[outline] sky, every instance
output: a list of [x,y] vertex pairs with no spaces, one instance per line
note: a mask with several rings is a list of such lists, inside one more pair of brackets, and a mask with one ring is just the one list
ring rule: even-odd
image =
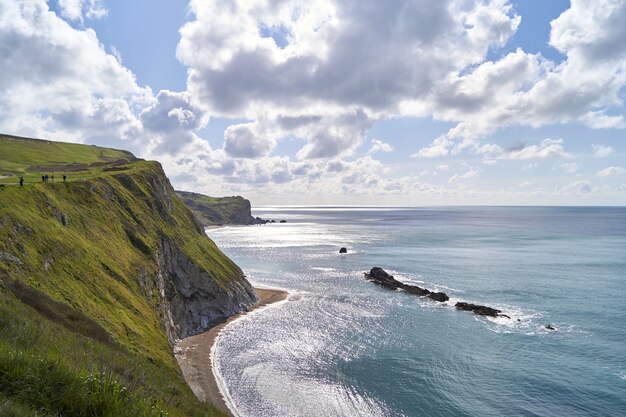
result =
[[0,0],[0,129],[2,133],[127,149],[142,158],[160,160],[175,188],[214,196],[243,195],[255,205],[299,204],[376,205],[626,205],[626,0],[392,0],[388,1],[336,0],[176,0]]

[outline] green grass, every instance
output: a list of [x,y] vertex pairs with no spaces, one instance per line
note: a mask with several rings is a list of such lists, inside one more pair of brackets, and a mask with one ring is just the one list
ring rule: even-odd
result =
[[[154,281],[158,268],[155,260],[164,238],[179,247],[187,258],[209,274],[222,287],[239,278],[240,270],[204,234],[196,219],[174,192],[158,163],[134,159],[125,152],[80,145],[51,143],[0,137],[0,169],[19,168],[26,172],[33,167],[68,162],[89,164],[98,163],[67,182],[27,183],[23,186],[0,186],[0,415],[35,415],[66,416],[101,415],[121,416],[182,415],[221,415],[212,408],[199,402],[184,382],[163,328],[160,310],[161,297]],[[124,154],[127,158],[121,166],[116,160]]]
[[247,224],[250,216],[250,202],[241,196],[223,197],[212,197],[196,193],[177,191],[175,192],[194,213],[202,223],[204,225],[241,224]]
[[0,381],[0,415],[33,416],[215,416],[223,415],[208,404],[200,403],[175,371],[122,348],[101,343],[75,333],[48,320],[13,296],[5,285],[0,284]]
[[34,183],[41,182],[41,176],[46,174],[55,176],[55,181],[62,182],[62,176],[66,175],[69,180],[77,180],[92,177],[100,174],[107,169],[116,169],[123,170],[126,162],[137,160],[130,152],[93,146],[31,139],[0,134],[0,178],[0,184],[18,184],[20,175],[24,177],[25,183]]

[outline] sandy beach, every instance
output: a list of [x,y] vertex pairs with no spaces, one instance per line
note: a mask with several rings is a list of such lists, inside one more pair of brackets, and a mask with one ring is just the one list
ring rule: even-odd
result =
[[[221,410],[231,415],[230,411],[226,405],[213,374],[211,359],[211,350],[221,330],[229,323],[248,313],[244,312],[230,317],[226,320],[205,332],[179,341],[174,348],[174,352],[185,379],[196,396],[202,401],[211,402]],[[249,312],[273,303],[286,299],[288,293],[281,290],[254,288],[259,298],[259,302],[251,308]]]

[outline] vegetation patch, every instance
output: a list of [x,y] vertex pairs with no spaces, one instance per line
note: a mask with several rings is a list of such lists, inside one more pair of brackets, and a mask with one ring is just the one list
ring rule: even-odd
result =
[[[183,380],[163,327],[162,299],[157,287],[157,257],[164,239],[179,248],[182,254],[226,289],[232,280],[240,279],[241,270],[209,240],[189,209],[177,197],[158,163],[140,160],[127,152],[89,146],[0,136],[0,173],[9,174],[0,190],[0,415],[75,416],[203,416],[222,415],[211,406],[199,402]],[[88,167],[78,172],[69,174],[66,183],[60,178],[43,182],[30,170],[63,166]],[[17,181],[20,175],[27,179],[21,188]]]

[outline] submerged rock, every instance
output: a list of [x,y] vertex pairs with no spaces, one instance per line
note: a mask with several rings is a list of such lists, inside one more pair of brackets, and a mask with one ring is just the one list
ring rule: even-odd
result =
[[341,249],[340,247],[339,253],[347,253],[347,248],[343,247]]
[[403,283],[397,280],[391,275],[379,267],[373,267],[369,273],[365,273],[365,278],[370,281],[385,288],[394,289],[402,289],[408,293],[420,296],[427,296],[435,301],[442,302],[448,301],[449,299],[448,295],[442,292],[431,292],[430,290],[422,288],[421,287]]

